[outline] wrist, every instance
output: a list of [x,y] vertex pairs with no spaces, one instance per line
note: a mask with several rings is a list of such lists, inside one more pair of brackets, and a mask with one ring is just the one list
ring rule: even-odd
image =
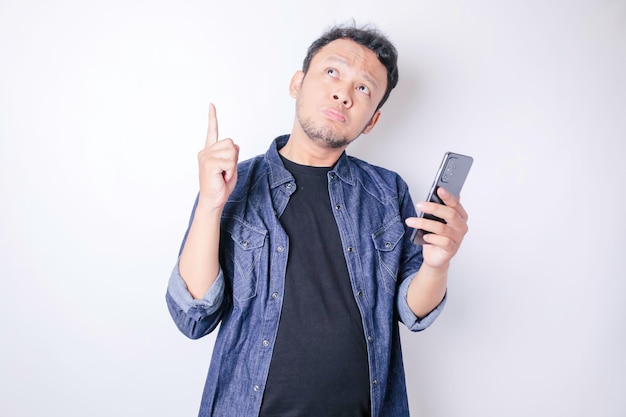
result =
[[200,195],[195,211],[195,216],[201,215],[202,216],[221,218],[222,211],[223,209],[223,205],[216,204],[209,199],[203,198]]
[[426,275],[433,278],[442,277],[447,278],[450,265],[449,261],[440,265],[434,266],[424,262],[420,268],[421,275]]

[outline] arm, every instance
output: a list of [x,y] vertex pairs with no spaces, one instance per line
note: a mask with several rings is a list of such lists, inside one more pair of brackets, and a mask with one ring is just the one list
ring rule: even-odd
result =
[[219,273],[219,245],[221,212],[237,181],[237,167],[239,148],[231,139],[218,140],[218,127],[215,107],[211,103],[209,111],[209,123],[205,147],[198,155],[200,188],[198,202],[188,235],[179,260],[179,270],[189,292],[194,299],[201,299],[215,281]]
[[432,232],[423,237],[428,244],[423,246],[423,254],[424,262],[408,288],[407,301],[410,308],[417,317],[423,318],[440,304],[446,293],[448,272],[451,260],[458,250],[463,239],[468,230],[467,223],[468,216],[460,202],[443,188],[439,188],[438,193],[445,205],[421,202],[416,205],[421,212],[432,214],[445,220],[446,224],[424,218],[413,217],[406,220],[406,224],[411,227],[423,229]]

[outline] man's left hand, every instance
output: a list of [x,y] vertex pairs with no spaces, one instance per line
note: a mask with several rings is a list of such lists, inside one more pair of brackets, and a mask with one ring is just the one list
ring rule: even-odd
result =
[[423,213],[430,214],[445,220],[445,224],[435,220],[415,217],[406,219],[406,224],[411,227],[418,229],[422,229],[431,233],[424,234],[424,240],[427,244],[423,245],[423,251],[424,263],[432,268],[436,268],[447,267],[451,259],[457,252],[464,237],[468,230],[467,222],[468,216],[460,201],[443,188],[439,188],[436,193],[446,205],[429,202],[421,202],[417,204],[417,209]]

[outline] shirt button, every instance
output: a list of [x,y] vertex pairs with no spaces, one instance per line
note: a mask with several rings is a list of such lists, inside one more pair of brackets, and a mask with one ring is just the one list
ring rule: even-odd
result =
[[378,384],[378,382],[375,378],[372,382],[372,385],[377,386]]
[[391,247],[392,245],[390,242],[386,242],[385,244],[385,248],[387,248],[387,249]]
[[363,295],[363,291],[359,290],[357,293],[357,294],[359,297]]
[[268,340],[263,340],[262,343],[264,347],[268,347],[270,343],[269,342]]
[[337,204],[335,208],[337,209],[335,210],[340,210],[341,209],[341,205]]
[[368,336],[367,339],[370,343],[371,342],[375,339],[371,336]]
[[260,388],[258,385],[254,385],[253,388],[254,391],[257,392],[261,389]]
[[275,293],[272,293],[271,298],[275,300],[279,298],[279,296],[277,292],[273,292]]
[[352,251],[353,253],[353,247],[351,246],[350,245],[347,249],[347,251],[351,253]]
[[291,189],[292,185],[291,183],[287,183],[286,186],[287,189]]
[[281,253],[284,251],[284,247],[282,245],[277,247],[277,251]]

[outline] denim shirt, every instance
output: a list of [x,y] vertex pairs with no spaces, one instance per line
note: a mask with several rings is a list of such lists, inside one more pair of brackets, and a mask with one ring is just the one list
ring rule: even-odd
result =
[[[278,328],[284,292],[286,264],[289,253],[289,239],[278,220],[296,187],[293,176],[285,169],[278,152],[290,137],[282,136],[275,140],[266,154],[239,163],[237,184],[223,210],[221,224],[220,251],[220,273],[202,300],[195,300],[189,293],[176,265],[171,275],[166,296],[169,311],[181,332],[193,340],[211,332],[220,324],[200,407],[200,416],[241,417],[258,416]],[[406,184],[397,174],[344,154],[328,174],[328,189],[342,243],[354,296],[361,314],[364,332],[367,342],[372,416],[396,417],[409,415],[398,323],[402,322],[412,331],[422,331],[435,320],[445,304],[445,299],[426,317],[418,319],[409,308],[406,298],[409,285],[423,262],[421,247],[410,243],[410,230],[404,223],[404,219],[417,215]]]

